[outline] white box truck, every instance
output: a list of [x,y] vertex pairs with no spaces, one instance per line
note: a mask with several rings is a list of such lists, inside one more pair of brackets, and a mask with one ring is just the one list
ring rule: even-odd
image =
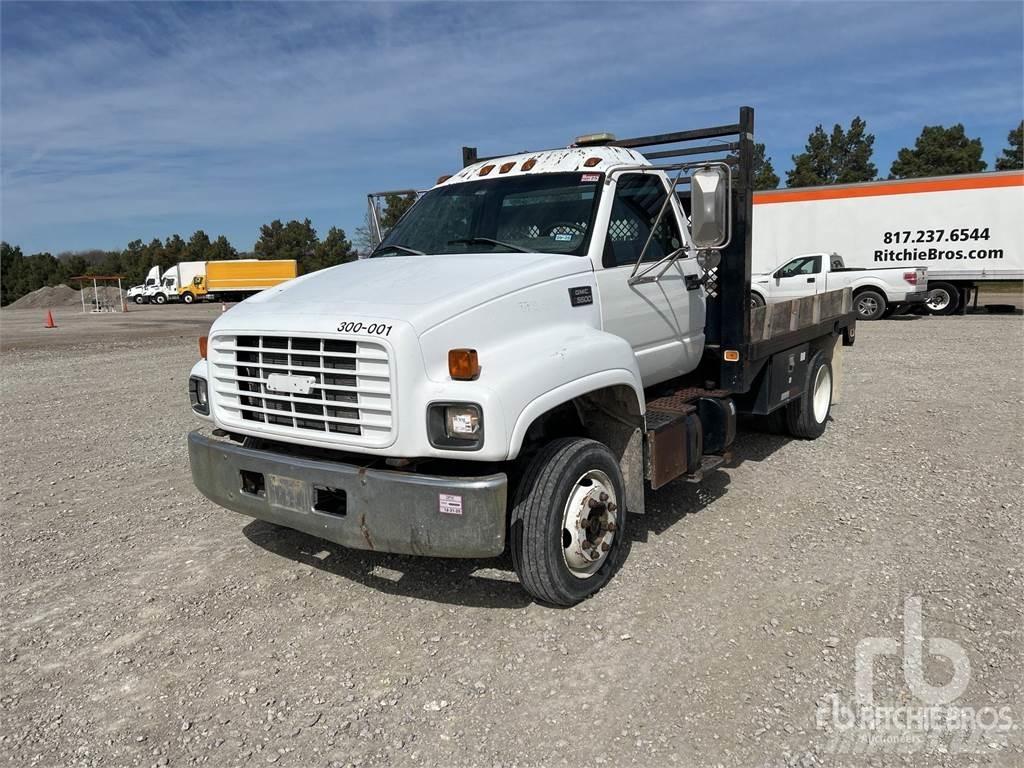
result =
[[754,194],[753,272],[767,272],[799,255],[820,252],[840,254],[847,267],[926,267],[929,295],[927,305],[934,314],[949,314],[966,309],[972,291],[984,282],[1024,281],[1024,170],[917,179],[876,181],[868,183],[761,191]]
[[[570,147],[484,159],[466,147],[462,170],[442,180],[415,203],[368,258],[325,269],[261,292],[215,320],[188,381],[191,408],[206,424],[187,439],[194,484],[221,507],[355,548],[437,557],[494,557],[508,549],[523,588],[545,603],[573,605],[607,584],[625,555],[629,518],[645,512],[645,487],[658,488],[677,478],[693,482],[729,461],[739,413],[759,414],[798,439],[817,439],[827,428],[842,345],[853,343],[856,320],[849,288],[755,308],[750,307],[753,109],[742,108],[738,123],[623,140],[604,134],[579,138]],[[673,192],[678,183],[689,183],[695,211],[688,221]]]

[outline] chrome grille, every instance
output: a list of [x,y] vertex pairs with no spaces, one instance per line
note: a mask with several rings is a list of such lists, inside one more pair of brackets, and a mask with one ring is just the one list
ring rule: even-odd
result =
[[[373,341],[305,336],[239,334],[215,336],[210,343],[211,391],[218,418],[228,426],[255,428],[260,433],[285,436],[290,433],[348,445],[386,446],[392,441],[393,423],[390,356],[385,344]],[[274,374],[302,378],[310,384],[309,391],[286,392],[268,387],[268,379]]]

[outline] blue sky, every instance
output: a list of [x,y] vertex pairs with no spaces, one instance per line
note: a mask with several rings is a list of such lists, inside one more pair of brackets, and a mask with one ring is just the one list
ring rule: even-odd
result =
[[196,229],[228,236],[239,249],[251,249],[261,223],[309,216],[322,236],[334,224],[351,233],[363,220],[366,191],[423,186],[459,167],[463,143],[491,153],[565,145],[576,135],[600,129],[631,136],[733,121],[741,103],[756,107],[756,130],[781,176],[813,127],[864,117],[876,138],[875,162],[884,175],[899,147],[912,143],[924,124],[964,123],[970,135],[983,138],[989,167],[1024,112],[1023,3],[619,3],[325,4],[89,3],[54,4],[5,2],[0,7],[2,170],[1,235],[27,252],[122,247],[131,239],[189,235]]

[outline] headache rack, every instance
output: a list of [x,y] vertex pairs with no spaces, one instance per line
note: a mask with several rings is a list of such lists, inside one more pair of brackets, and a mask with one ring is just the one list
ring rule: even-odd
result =
[[[737,123],[675,132],[604,141],[603,145],[634,149],[653,164],[654,169],[665,171],[675,184],[674,190],[688,208],[690,178],[687,171],[711,163],[728,164],[731,174],[731,237],[721,252],[720,263],[706,273],[705,287],[707,292],[705,361],[700,372],[708,384],[735,392],[748,392],[771,354],[828,334],[842,335],[852,344],[854,321],[850,291],[846,289],[752,309],[750,305],[754,139],[754,109],[741,106]],[[463,166],[507,155],[480,157],[475,147],[462,147]]]

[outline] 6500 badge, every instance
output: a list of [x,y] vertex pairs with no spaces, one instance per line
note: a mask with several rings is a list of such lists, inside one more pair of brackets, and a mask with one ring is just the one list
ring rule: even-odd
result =
[[365,333],[373,335],[379,335],[388,336],[392,329],[392,325],[381,323],[371,323],[367,324],[360,322],[342,322],[337,326],[337,331],[341,333]]

